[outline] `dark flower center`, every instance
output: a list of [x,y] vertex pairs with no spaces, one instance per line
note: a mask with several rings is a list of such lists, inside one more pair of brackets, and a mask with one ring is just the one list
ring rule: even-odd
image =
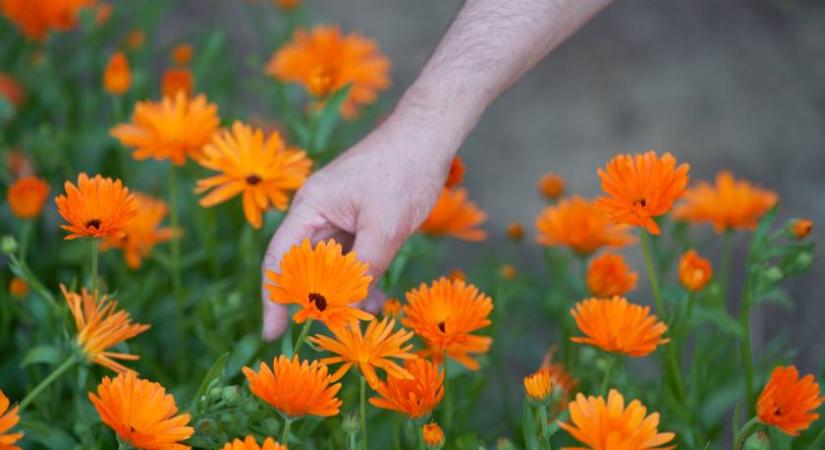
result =
[[646,207],[646,201],[643,197],[642,199],[635,201],[634,202],[634,206],[637,206]]
[[309,293],[308,298],[309,302],[314,304],[317,309],[322,313],[327,307],[327,301],[324,296],[318,293]]
[[98,219],[92,219],[88,221],[87,221],[85,225],[88,228],[94,228],[99,230],[101,225],[101,221]]
[[259,184],[262,180],[260,176],[256,175],[253,174],[246,177],[246,183],[252,186]]
[[444,333],[446,333],[446,325],[445,321],[442,321],[437,324],[437,325],[440,331]]

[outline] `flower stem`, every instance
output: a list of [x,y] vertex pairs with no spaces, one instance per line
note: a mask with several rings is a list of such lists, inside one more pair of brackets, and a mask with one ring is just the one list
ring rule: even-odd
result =
[[546,404],[541,406],[537,407],[538,413],[541,429],[541,436],[542,438],[540,442],[541,448],[544,450],[551,450],[550,437],[548,431],[548,423],[547,408]]
[[445,433],[449,433],[452,426],[453,406],[453,399],[452,386],[450,386],[448,374],[448,360],[446,350],[443,355],[444,377],[444,395],[443,399],[445,407],[444,420],[444,429]]
[[18,409],[22,412],[42,391],[73,366],[77,361],[77,356],[72,355],[35,387],[21,402]]
[[723,237],[722,247],[720,259],[720,273],[719,282],[723,305],[727,297],[727,292],[729,281],[733,251],[734,236],[732,230],[728,229],[725,233]]
[[300,349],[305,341],[307,336],[309,332],[313,321],[312,319],[308,319],[304,324],[298,337],[293,348],[293,355],[298,355]]
[[750,311],[750,306],[745,304],[741,313],[740,321],[743,334],[743,338],[741,344],[741,354],[745,379],[745,400],[748,406],[748,410],[750,415],[754,414],[755,410],[754,400],[752,401],[754,382],[752,353],[751,346]]
[[606,395],[614,370],[617,364],[617,358],[612,355],[608,355],[607,365],[605,371],[602,382],[600,386],[599,391],[600,395]]
[[[186,321],[185,312],[185,298],[182,291],[180,249],[180,238],[176,237],[170,241],[171,253],[172,284],[176,307],[176,321],[178,348],[179,357],[185,354]],[[169,205],[170,225],[173,230],[179,230],[179,225],[178,196],[177,189],[177,178],[175,166],[170,166],[168,174],[168,185]],[[178,364],[181,372],[180,375],[183,375],[185,364]]]
[[98,279],[99,247],[100,239],[93,238],[91,241],[91,275],[92,291],[92,295],[97,295],[98,291]]
[[747,438],[756,431],[760,424],[759,420],[756,416],[747,422],[736,434],[734,441],[733,450],[741,450]]
[[284,428],[282,434],[281,441],[280,443],[285,446],[288,446],[288,441],[290,430],[292,423],[295,419],[289,417],[285,417],[285,419]]
[[362,373],[360,380],[360,407],[359,414],[361,433],[361,438],[362,450],[368,450],[367,422],[366,417],[366,382],[365,378]]

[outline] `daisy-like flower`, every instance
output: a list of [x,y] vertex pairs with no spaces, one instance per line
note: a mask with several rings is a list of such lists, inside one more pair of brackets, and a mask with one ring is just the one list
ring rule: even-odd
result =
[[97,389],[97,393],[90,392],[88,396],[103,422],[117,433],[120,439],[141,450],[190,450],[190,446],[180,443],[192,436],[194,429],[189,426],[190,414],[177,414],[178,410],[174,397],[166,392],[165,388],[157,383],[138,378],[134,372],[128,372],[119,375],[113,379],[105,376]]
[[539,179],[538,186],[539,193],[548,200],[556,200],[564,194],[566,184],[564,178],[557,174],[556,173],[548,172]]
[[19,432],[13,433],[9,432],[19,421],[18,406],[9,409],[10,399],[0,390],[0,450],[21,450],[19,446],[13,445],[22,438],[23,433]]
[[412,375],[412,379],[394,377],[389,375],[386,382],[380,384],[374,389],[381,396],[370,398],[370,403],[376,407],[396,411],[415,419],[426,416],[442,401],[444,394],[444,389],[443,385],[445,376],[444,372],[439,369],[437,365],[425,359],[420,358],[405,361],[404,368]]
[[175,98],[179,92],[183,93],[187,97],[192,95],[194,88],[194,78],[192,72],[187,69],[178,69],[174,68],[165,70],[162,76],[161,85],[161,91],[163,96],[166,97]]
[[610,299],[589,299],[581,301],[570,311],[575,320],[578,327],[586,336],[582,337],[571,337],[572,342],[589,344],[608,352],[621,353],[629,356],[640,357],[648,355],[655,350],[657,346],[669,342],[663,335],[667,330],[667,325],[657,320],[656,316],[649,314],[650,308],[630,303],[624,298],[617,296]]
[[441,427],[436,423],[433,422],[423,425],[421,430],[422,434],[422,440],[429,450],[434,450],[441,449],[445,443],[445,435]]
[[39,41],[44,41],[49,32],[53,30],[64,32],[74,29],[77,25],[77,19],[81,10],[94,4],[96,0],[0,0],[0,10],[19,30],[27,38]]
[[128,91],[131,85],[131,70],[128,60],[123,52],[116,52],[110,59],[104,71],[103,78],[103,86],[105,91],[113,95],[121,95]]
[[390,375],[400,378],[412,379],[412,375],[390,358],[405,359],[416,359],[415,355],[411,352],[413,345],[406,342],[413,338],[413,333],[403,329],[395,330],[395,320],[385,318],[379,322],[375,318],[368,323],[366,331],[362,333],[360,325],[356,323],[340,328],[332,328],[335,339],[321,334],[308,339],[320,348],[338,355],[321,359],[321,362],[328,365],[342,363],[341,367],[332,375],[334,380],[340,379],[353,365],[357,365],[368,384],[374,387],[379,382],[375,369],[381,368]]
[[0,95],[10,103],[16,107],[19,107],[23,102],[25,98],[25,92],[22,86],[13,76],[0,72]]
[[122,237],[126,229],[137,213],[137,204],[134,197],[120,180],[114,180],[97,175],[93,178],[89,178],[84,172],[78,176],[78,182],[77,187],[68,180],[64,185],[66,193],[58,196],[55,200],[60,214],[68,224],[61,227],[70,233],[65,239],[69,240],[84,237],[98,238],[117,237]]
[[791,233],[796,239],[801,240],[806,238],[810,234],[813,229],[814,224],[812,220],[806,219],[795,219],[791,226]]
[[467,190],[463,188],[443,189],[429,215],[420,226],[420,231],[431,236],[449,236],[468,241],[480,241],[486,239],[487,235],[485,231],[478,228],[486,219],[486,213],[480,209],[475,203],[469,200]]
[[489,316],[493,308],[492,300],[473,285],[460,280],[451,280],[443,276],[428,286],[422,283],[418,289],[414,289],[406,294],[407,304],[404,308],[403,325],[410,328],[427,343],[428,349],[424,353],[433,357],[435,361],[440,362],[445,354],[453,358],[471,370],[478,370],[479,364],[469,355],[487,353],[492,343],[492,338],[471,334],[491,324]]
[[679,278],[682,285],[688,290],[692,292],[700,291],[712,280],[712,268],[710,263],[707,259],[700,257],[695,250],[691,249],[682,255],[679,262]]
[[318,26],[308,32],[300,29],[296,31],[291,41],[275,52],[265,69],[266,73],[282,81],[302,84],[307,91],[322,101],[345,86],[350,85],[350,91],[341,108],[341,114],[346,118],[354,118],[360,105],[372,104],[377,98],[378,92],[387,89],[390,84],[389,74],[390,62],[379,50],[374,41],[357,34],[343,35],[338,27],[328,26]]
[[125,146],[134,148],[133,158],[137,160],[152,158],[159,160],[169,159],[174,165],[182,165],[188,157],[196,160],[201,157],[203,148],[211,139],[219,125],[219,120],[217,106],[209,102],[203,94],[190,98],[182,92],[178,92],[174,98],[166,97],[157,102],[148,101],[138,102],[135,106],[131,123],[118,124],[109,132]]
[[74,319],[77,331],[76,343],[82,350],[89,362],[99,364],[119,373],[132,371],[115,360],[138,360],[139,356],[126,353],[110,352],[109,349],[148,330],[151,326],[142,324],[133,323],[128,313],[117,309],[117,302],[105,296],[93,295],[84,289],[81,293],[70,292],[61,284],[61,290],[67,302],[70,311]]
[[262,213],[271,207],[286,211],[289,199],[288,193],[298,189],[308,177],[312,162],[303,151],[288,149],[278,133],[274,132],[266,136],[262,130],[253,128],[236,121],[230,131],[219,132],[210,144],[205,147],[203,158],[199,161],[201,165],[220,174],[198,181],[195,192],[200,193],[212,190],[198,202],[205,207],[210,207],[241,194],[245,218],[256,229],[262,226]]
[[621,255],[605,252],[605,253],[593,259],[588,267],[587,276],[587,286],[593,296],[604,298],[611,297],[619,295],[623,295],[635,289],[638,277],[637,273],[631,270]]
[[524,377],[523,381],[525,392],[530,400],[540,403],[544,403],[549,399],[554,387],[553,382],[553,377],[550,371],[541,369],[536,372],[525,377]]
[[308,415],[326,417],[338,415],[342,402],[336,396],[341,387],[340,383],[333,383],[333,379],[325,365],[318,361],[300,361],[297,355],[290,359],[282,355],[273,359],[272,368],[261,362],[258,373],[247,367],[243,367],[243,372],[248,380],[252,393],[288,417],[293,418]]
[[144,258],[148,257],[156,244],[176,238],[181,231],[160,226],[168,213],[168,207],[164,201],[144,194],[134,193],[137,207],[137,214],[125,229],[125,234],[119,237],[111,236],[102,241],[101,250],[116,248],[123,249],[124,258],[128,266],[133,269],[139,268]]
[[689,180],[689,165],[685,163],[678,166],[676,160],[669,152],[660,157],[652,150],[641,154],[615,156],[604,169],[598,169],[602,189],[607,195],[597,201],[598,205],[607,212],[613,223],[645,227],[649,233],[656,235],[660,234],[660,228],[653,219],[670,211],[674,202],[684,194]]
[[465,166],[462,159],[458,156],[455,156],[451,162],[450,168],[448,172],[447,178],[445,181],[445,188],[451,188],[460,185],[463,181],[466,170]]
[[566,246],[580,255],[588,255],[605,246],[618,247],[628,245],[634,241],[625,226],[611,224],[607,215],[598,208],[594,203],[578,197],[561,200],[558,204],[545,208],[536,220],[535,225],[538,232],[537,241],[540,245],[551,246]]
[[669,450],[676,446],[665,446],[675,438],[675,434],[671,432],[660,433],[658,429],[660,418],[658,413],[647,414],[647,408],[636,399],[626,405],[623,397],[616,389],[611,389],[606,402],[604,397],[583,396],[580,392],[569,406],[571,424],[559,422],[559,426],[587,447],[572,447],[565,450],[584,450],[585,448],[595,450]]
[[757,402],[757,416],[762,423],[772,426],[791,436],[797,436],[799,432],[808,429],[811,424],[820,417],[817,411],[825,400],[821,395],[820,388],[813,375],[809,374],[801,378],[797,368],[793,366],[780,367],[774,369]]
[[48,198],[49,186],[44,180],[34,176],[27,176],[17,179],[9,188],[7,194],[7,200],[12,213],[17,217],[24,220],[30,220],[40,216]]
[[253,436],[249,435],[244,440],[238,439],[226,443],[221,450],[287,450],[287,446],[279,443],[275,439],[268,437],[263,441],[263,445],[259,445]]
[[778,196],[774,192],[762,189],[745,180],[736,180],[729,171],[721,171],[716,175],[715,186],[703,181],[698,182],[696,186],[687,190],[684,202],[674,210],[674,217],[693,223],[711,223],[717,233],[722,233],[727,230],[744,229],[754,229],[762,216],[775,206],[778,201]]

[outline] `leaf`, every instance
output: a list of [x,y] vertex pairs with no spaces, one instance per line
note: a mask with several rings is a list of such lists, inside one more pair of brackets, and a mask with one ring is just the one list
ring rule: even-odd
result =
[[213,380],[218,379],[222,376],[228,359],[230,354],[227,352],[220,356],[208,371],[202,380],[198,389],[192,401],[192,405],[205,394],[210,384]]
[[323,108],[315,120],[315,130],[313,144],[309,152],[312,154],[316,154],[324,150],[327,145],[332,132],[340,117],[340,109],[342,104],[347,97],[352,86],[349,84],[338,90],[325,104]]
[[228,379],[240,373],[242,367],[247,365],[257,352],[261,344],[261,338],[256,334],[246,334],[236,345],[226,365],[225,375]]
[[56,347],[48,345],[40,345],[29,350],[22,359],[20,365],[21,367],[25,367],[29,365],[41,363],[53,365],[62,359],[62,352]]
[[713,310],[705,308],[696,308],[691,319],[692,322],[699,323],[710,323],[716,326],[718,330],[724,333],[740,338],[744,335],[743,331],[739,322],[725,312],[718,310]]
[[30,440],[38,443],[51,450],[71,450],[75,448],[79,445],[69,434],[62,430],[54,428],[45,423],[23,419],[20,423],[20,427],[25,433],[25,437]]
[[533,409],[526,399],[523,403],[523,409],[522,420],[524,439],[527,450],[539,450],[538,433],[536,426],[536,420],[533,413]]

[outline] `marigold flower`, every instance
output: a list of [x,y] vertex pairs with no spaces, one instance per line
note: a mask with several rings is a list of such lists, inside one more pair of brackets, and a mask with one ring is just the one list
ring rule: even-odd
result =
[[536,402],[544,402],[548,400],[554,388],[552,373],[550,371],[541,369],[523,378],[524,389],[527,395],[530,399]]
[[128,266],[133,269],[139,268],[144,258],[148,257],[156,244],[176,238],[180,235],[180,230],[160,226],[168,213],[168,207],[164,201],[139,193],[134,193],[138,213],[125,229],[125,234],[119,237],[113,236],[107,238],[102,242],[101,250],[116,248],[123,249],[124,258]]
[[208,102],[205,96],[199,95],[191,99],[179,91],[174,98],[166,97],[159,102],[145,101],[136,104],[132,117],[132,123],[119,124],[110,130],[111,135],[120,140],[122,145],[134,148],[133,158],[137,160],[152,158],[160,160],[169,159],[174,165],[183,165],[187,157],[198,160],[202,154],[202,149],[211,139],[220,124],[216,106]]
[[96,293],[89,293],[85,288],[80,293],[70,292],[61,284],[62,292],[74,319],[77,331],[76,342],[83,351],[89,362],[99,364],[119,373],[132,371],[114,360],[138,360],[139,356],[126,353],[112,352],[107,350],[148,330],[151,326],[142,324],[132,323],[131,318],[127,312],[117,309],[117,302],[109,299],[106,295],[101,296]]
[[33,219],[40,216],[48,198],[49,190],[49,185],[43,180],[34,176],[27,176],[16,180],[9,188],[7,194],[7,200],[12,213],[20,219],[27,220]]
[[444,394],[444,389],[443,385],[445,376],[444,372],[439,369],[437,365],[425,359],[420,358],[405,361],[404,368],[412,375],[413,379],[399,378],[389,375],[385,383],[380,383],[374,388],[380,397],[369,398],[370,403],[376,407],[396,411],[415,419],[426,416],[442,401]]
[[655,350],[658,345],[668,343],[669,339],[662,337],[668,327],[662,321],[657,322],[656,316],[649,314],[650,308],[630,303],[623,297],[616,296],[610,299],[587,299],[578,303],[570,311],[575,320],[578,327],[586,336],[582,337],[571,337],[572,342],[589,344],[608,352],[620,353],[636,357],[646,356]]
[[564,194],[566,184],[564,178],[557,174],[556,173],[548,172],[539,179],[538,186],[539,193],[547,199],[550,200],[556,200]]
[[113,95],[121,95],[128,91],[131,85],[131,70],[128,60],[123,52],[116,52],[109,60],[106,66],[103,77],[103,86],[106,91]]
[[125,42],[128,48],[134,51],[138,50],[144,45],[145,41],[145,34],[142,30],[138,29],[133,29],[127,36]]
[[675,439],[675,434],[671,432],[658,433],[660,417],[657,412],[647,415],[647,408],[637,400],[633,400],[626,406],[622,395],[616,389],[610,389],[606,403],[604,397],[585,396],[579,392],[574,401],[569,404],[570,419],[572,423],[559,422],[559,426],[581,443],[594,450],[612,450],[621,448],[631,450],[669,450],[676,446],[662,447]]
[[429,215],[420,226],[420,230],[424,233],[433,236],[449,236],[468,241],[480,241],[486,239],[487,235],[485,231],[477,228],[486,220],[486,213],[478,208],[476,204],[468,199],[467,190],[463,188],[443,189]]
[[611,297],[625,294],[635,289],[638,277],[637,273],[631,270],[621,255],[605,252],[605,253],[593,259],[589,265],[587,275],[587,286],[593,296],[604,298]]
[[506,280],[511,281],[516,279],[518,275],[518,271],[514,265],[510,264],[505,264],[501,266],[499,272],[501,277]]
[[79,173],[77,187],[69,181],[65,182],[66,195],[60,194],[55,200],[60,214],[68,224],[60,226],[71,234],[64,238],[68,240],[84,237],[100,238],[115,237],[122,237],[126,229],[137,213],[137,204],[134,197],[120,180],[114,180],[97,175],[93,178],[89,178],[85,173]]
[[134,372],[128,372],[117,375],[114,379],[105,376],[97,388],[97,393],[90,392],[88,396],[103,422],[118,434],[120,439],[139,449],[146,450],[187,450],[192,447],[180,443],[193,435],[194,429],[188,425],[191,417],[188,413],[176,415],[178,410],[174,397],[166,392],[165,388],[158,383],[138,378]]
[[0,390],[0,449],[5,450],[22,450],[14,444],[23,437],[23,432],[11,433],[8,431],[15,426],[19,421],[18,406],[9,409],[10,399]]
[[25,92],[22,86],[15,78],[10,75],[0,72],[0,96],[4,97],[7,101],[16,107],[19,107],[23,103],[25,96]]
[[162,95],[165,97],[169,97],[173,98],[177,96],[178,92],[182,92],[186,97],[191,96],[194,90],[194,79],[190,70],[186,69],[173,69],[175,68],[165,70],[162,76],[161,87]]
[[282,413],[292,418],[308,415],[326,417],[338,415],[342,402],[336,396],[341,387],[340,383],[333,383],[332,377],[328,372],[327,366],[318,361],[308,362],[299,360],[297,355],[290,359],[282,355],[274,359],[271,368],[262,361],[258,373],[247,367],[242,368],[249,383],[252,393]]
[[791,231],[792,235],[797,239],[801,240],[806,238],[810,234],[813,229],[813,221],[806,219],[797,219],[792,222]]
[[0,10],[19,30],[27,38],[43,42],[51,30],[63,32],[73,30],[77,25],[77,19],[82,8],[92,6],[96,0],[0,0]]
[[274,5],[283,10],[288,11],[294,10],[300,6],[303,0],[272,0]]
[[451,188],[460,185],[463,181],[466,170],[465,166],[462,159],[458,156],[456,156],[452,159],[445,184],[445,188]]
[[825,401],[825,397],[820,397],[820,387],[811,373],[801,378],[796,367],[791,365],[786,367],[776,367],[773,371],[758,399],[756,407],[759,420],[766,425],[774,426],[790,436],[797,436],[799,432],[807,429],[820,416],[816,411]]
[[513,222],[508,225],[506,230],[506,234],[511,240],[515,242],[519,242],[523,239],[524,235],[524,228],[522,224],[518,222]]
[[9,292],[12,296],[20,298],[26,296],[29,292],[29,288],[27,283],[21,278],[16,276],[11,279],[9,286]]
[[597,204],[606,211],[613,223],[645,227],[649,233],[656,235],[660,234],[660,230],[653,218],[663,215],[670,211],[674,202],[684,194],[689,180],[689,165],[684,163],[676,167],[676,160],[669,152],[660,157],[652,150],[640,154],[615,156],[604,169],[599,168],[598,172],[603,190],[607,195],[597,200]]
[[697,292],[702,290],[712,280],[712,268],[710,263],[707,259],[700,257],[696,251],[692,249],[681,256],[679,263],[679,278],[682,285],[691,292]]
[[629,234],[626,226],[611,224],[606,214],[601,211],[593,202],[577,197],[561,200],[558,204],[545,208],[536,220],[535,226],[538,231],[537,243],[547,246],[567,246],[580,255],[588,255],[605,246],[619,247],[627,245],[633,242],[633,237]]
[[220,174],[198,181],[195,192],[200,193],[212,190],[198,202],[201,206],[210,207],[241,194],[244,213],[248,222],[256,229],[261,228],[263,212],[272,207],[285,211],[289,200],[288,193],[298,189],[308,177],[312,163],[303,151],[288,149],[279,134],[274,132],[265,137],[263,130],[252,128],[239,122],[234,122],[231,131],[222,131],[215,135],[212,142],[204,148],[204,157],[199,161],[201,165]]
[[340,380],[353,365],[357,365],[362,375],[370,386],[376,386],[379,380],[375,369],[382,369],[389,375],[399,378],[412,379],[412,375],[390,358],[405,359],[415,359],[416,355],[410,352],[413,346],[407,342],[413,337],[413,333],[403,329],[395,330],[395,320],[384,318],[380,322],[374,319],[368,323],[366,331],[362,333],[360,325],[355,323],[342,327],[332,329],[335,338],[323,335],[317,335],[308,339],[321,349],[337,354],[338,356],[322,358],[321,362],[328,365],[343,363],[339,369],[332,375],[332,380]]
[[443,276],[428,286],[422,283],[419,287],[406,293],[407,304],[404,308],[405,317],[402,321],[403,325],[411,329],[426,342],[429,349],[423,353],[432,356],[436,362],[441,362],[445,353],[471,370],[477,370],[480,364],[469,356],[473,354],[482,354],[488,352],[493,338],[471,334],[490,325],[489,316],[493,308],[492,300],[472,285],[459,280],[451,280]]
[[170,54],[171,59],[176,65],[180,66],[184,66],[188,65],[192,58],[193,54],[193,47],[188,44],[180,44],[173,48]]
[[445,434],[439,425],[433,422],[423,425],[421,430],[422,434],[422,440],[428,449],[440,449],[444,446],[445,440]]
[[386,300],[382,308],[382,316],[387,317],[397,318],[401,316],[402,312],[403,306],[399,300],[394,298],[389,298],[391,299]]
[[548,371],[551,375],[552,380],[555,387],[568,395],[574,392],[579,382],[569,373],[562,363],[554,363],[553,358],[554,348],[550,348],[545,354],[543,358],[540,370]]
[[279,443],[269,436],[264,440],[263,445],[259,445],[253,436],[249,435],[243,440],[239,439],[235,439],[232,441],[225,444],[221,450],[287,450],[287,446]]
[[375,102],[378,92],[387,89],[390,84],[389,75],[390,62],[378,49],[374,41],[357,34],[343,35],[338,27],[328,26],[318,26],[309,31],[298,29],[291,40],[274,54],[265,69],[266,73],[282,81],[302,84],[308,92],[322,100],[346,86],[351,85],[348,95],[341,108],[341,115],[346,118],[355,118],[358,106]]
[[754,229],[759,219],[777,204],[778,197],[774,192],[762,189],[744,180],[736,180],[729,171],[721,171],[716,176],[715,187],[704,181],[698,181],[697,185],[686,191],[684,202],[674,210],[674,217],[693,223],[712,223],[716,232],[721,233],[730,229]]

